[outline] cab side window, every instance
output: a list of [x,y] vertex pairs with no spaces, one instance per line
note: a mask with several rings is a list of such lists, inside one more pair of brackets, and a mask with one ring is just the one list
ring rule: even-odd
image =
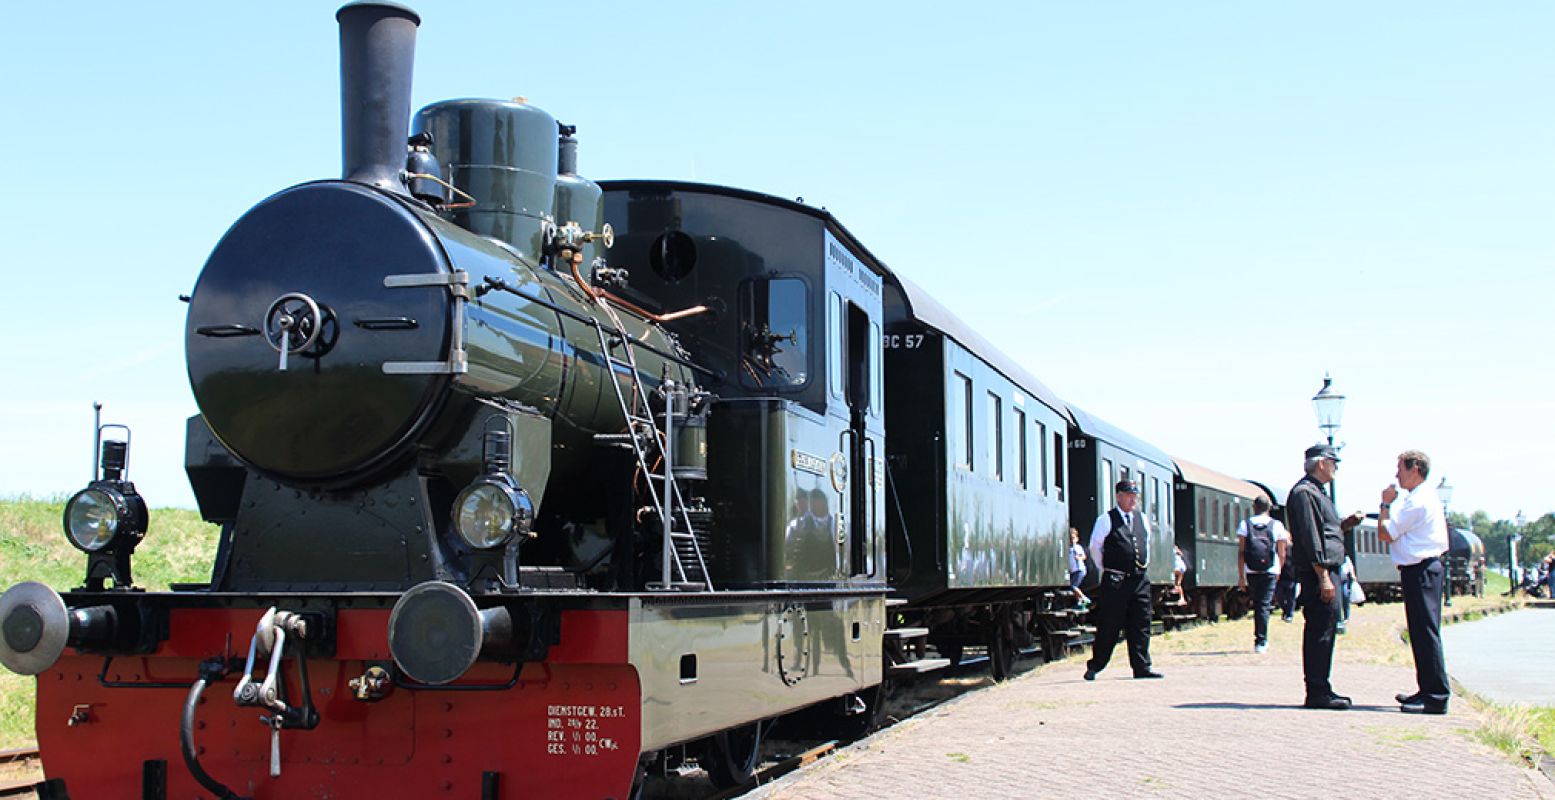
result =
[[742,284],[740,292],[740,382],[744,387],[782,391],[801,388],[808,383],[808,294],[804,282],[799,278],[780,278],[752,279]]

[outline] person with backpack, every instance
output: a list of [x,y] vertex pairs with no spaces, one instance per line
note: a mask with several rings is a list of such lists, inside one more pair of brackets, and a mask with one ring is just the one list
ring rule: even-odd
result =
[[1286,558],[1290,538],[1282,524],[1270,516],[1271,501],[1266,497],[1261,495],[1253,501],[1253,515],[1240,523],[1237,532],[1239,539],[1239,587],[1247,592],[1254,612],[1254,651],[1260,654],[1267,650],[1268,630],[1275,584]]

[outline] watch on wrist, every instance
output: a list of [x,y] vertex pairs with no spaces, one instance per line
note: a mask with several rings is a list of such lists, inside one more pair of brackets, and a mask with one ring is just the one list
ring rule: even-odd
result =
[[1391,505],[1387,503],[1380,503],[1380,511],[1388,511]]

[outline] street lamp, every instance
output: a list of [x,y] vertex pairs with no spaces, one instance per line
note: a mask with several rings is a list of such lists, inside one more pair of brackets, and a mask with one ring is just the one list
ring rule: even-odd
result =
[[[1447,514],[1454,487],[1448,484],[1444,475],[1435,489],[1443,506],[1444,521],[1448,530],[1448,544],[1450,550],[1452,538],[1452,530]],[[1447,607],[1452,605],[1452,577],[1451,570],[1449,570],[1444,593],[1444,603]],[[1469,561],[1465,566],[1465,576],[1472,590],[1474,569],[1472,547],[1469,551]],[[1448,559],[1448,563],[1453,563],[1453,559]]]
[[1523,537],[1522,533],[1527,520],[1520,508],[1514,520],[1515,527],[1514,531],[1509,537],[1509,564],[1508,568],[1510,588],[1508,594],[1514,597],[1519,584],[1516,573],[1518,569],[1517,544]]
[[[1334,445],[1335,433],[1339,428],[1346,397],[1333,391],[1331,378],[1325,373],[1323,384],[1318,393],[1311,398],[1312,403],[1319,427],[1324,433],[1330,446]],[[1336,500],[1334,481],[1330,481],[1327,487],[1331,500]]]

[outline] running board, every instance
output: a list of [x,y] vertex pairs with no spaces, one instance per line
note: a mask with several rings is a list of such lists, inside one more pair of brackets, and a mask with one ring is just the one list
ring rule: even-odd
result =
[[893,676],[914,675],[941,669],[948,667],[951,662],[946,658],[924,658],[916,661],[900,664],[894,664],[889,667],[888,673]]

